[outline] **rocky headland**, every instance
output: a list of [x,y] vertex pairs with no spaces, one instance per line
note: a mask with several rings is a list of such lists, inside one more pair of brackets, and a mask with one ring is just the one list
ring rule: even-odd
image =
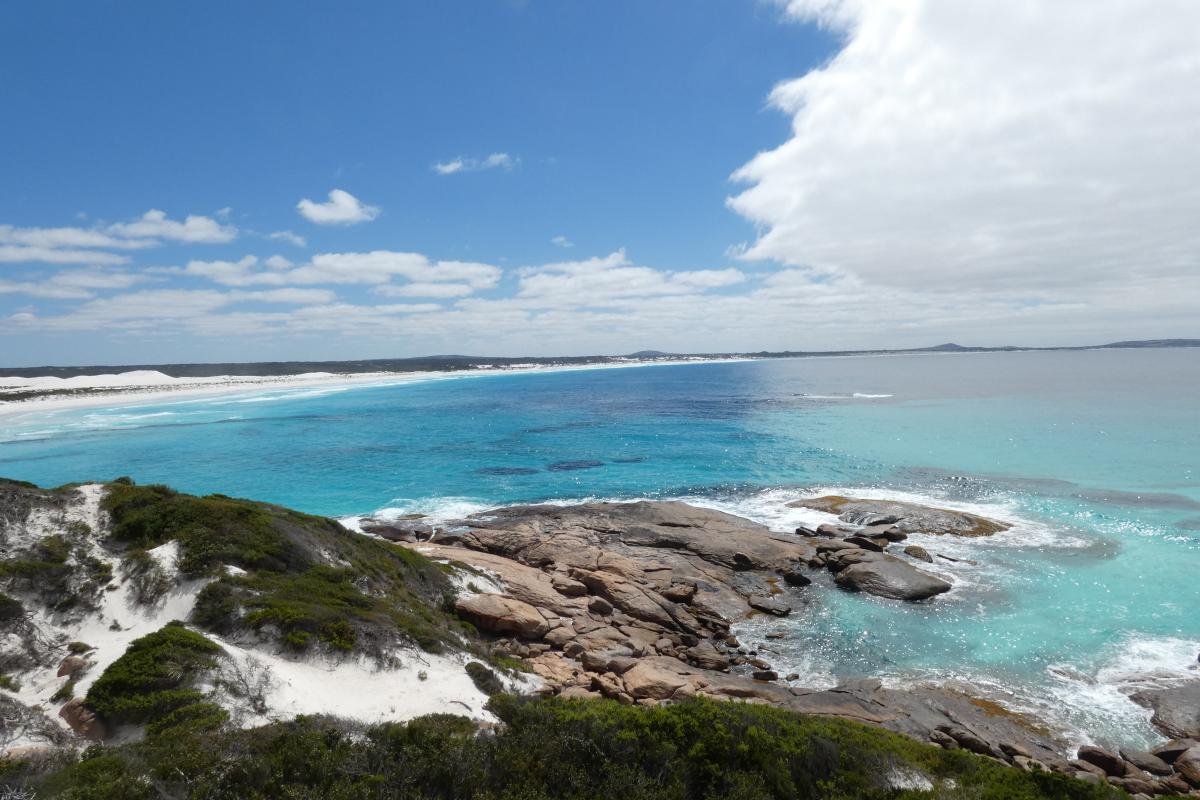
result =
[[1085,747],[1072,753],[1058,732],[961,687],[928,685],[895,690],[868,676],[827,689],[807,688],[775,669],[766,642],[740,641],[732,632],[738,622],[758,616],[800,614],[816,573],[830,571],[837,587],[903,602],[934,602],[952,583],[926,570],[937,555],[903,542],[913,533],[968,537],[989,536],[1009,529],[1006,523],[963,512],[885,500],[817,496],[794,505],[837,514],[838,522],[783,532],[726,513],[676,502],[592,503],[501,508],[436,528],[413,519],[391,523],[367,519],[366,530],[478,574],[486,589],[476,584],[455,603],[458,613],[495,638],[498,648],[524,659],[546,683],[540,692],[585,698],[608,697],[628,704],[655,705],[697,696],[769,704],[802,713],[839,717],[877,725],[950,749],[964,749],[1028,770],[1050,769],[1088,781],[1103,781],[1144,796],[1185,793],[1200,787],[1200,683],[1140,694],[1135,700],[1156,709],[1154,724],[1173,741],[1150,752]]

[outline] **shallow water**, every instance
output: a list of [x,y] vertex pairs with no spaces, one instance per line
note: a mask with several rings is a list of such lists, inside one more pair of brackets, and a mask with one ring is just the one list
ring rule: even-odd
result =
[[825,491],[940,502],[1013,521],[1012,531],[984,540],[914,537],[926,549],[975,563],[939,561],[936,569],[955,580],[954,591],[927,604],[909,605],[831,590],[796,593],[806,608],[785,622],[750,622],[745,634],[754,640],[754,626],[791,629],[775,658],[810,684],[828,684],[843,676],[880,675],[892,682],[958,679],[1101,743],[1146,743],[1154,738],[1145,712],[1124,697],[1137,684],[1196,674],[1200,622],[1200,352],[1185,349],[828,358],[463,377],[384,387],[307,388],[0,417],[0,475],[50,484],[130,474],[140,482],[167,482],[183,490],[246,496],[336,516],[391,509],[451,516],[499,504],[549,499],[683,497],[787,528],[820,515],[785,507],[788,500]]

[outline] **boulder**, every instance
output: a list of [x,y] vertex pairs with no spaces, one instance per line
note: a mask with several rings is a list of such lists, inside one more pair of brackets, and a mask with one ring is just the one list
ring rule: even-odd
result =
[[456,603],[457,613],[481,629],[493,633],[512,633],[527,639],[539,639],[550,630],[550,626],[537,608],[524,602],[500,595],[484,593],[460,598]]
[[761,594],[753,594],[748,599],[748,603],[753,609],[776,616],[785,616],[791,613],[792,609],[788,604],[772,596]]
[[903,552],[913,558],[930,563],[934,562],[932,556],[923,548],[917,545],[908,545],[903,550]]
[[661,658],[644,659],[623,675],[623,681],[627,692],[636,699],[667,699],[682,687],[691,683],[688,675],[679,673],[665,666]]
[[775,671],[767,669],[757,670],[753,672],[752,676],[754,680],[763,681],[774,681],[778,680],[778,675]]
[[1118,755],[1107,750],[1092,746],[1084,746],[1079,749],[1077,756],[1079,760],[1098,767],[1107,775],[1117,777],[1124,776],[1126,772],[1126,766],[1123,759]]
[[722,671],[727,670],[730,665],[729,659],[715,649],[710,641],[704,640],[693,647],[689,648],[685,651],[690,660],[701,668]]
[[1200,739],[1200,680],[1195,680],[1173,687],[1140,691],[1130,696],[1135,702],[1153,710],[1152,724],[1167,736],[1174,738]]
[[430,539],[434,531],[432,527],[428,524],[416,521],[412,518],[401,518],[393,520],[385,520],[369,517],[360,520],[359,526],[362,531],[394,542],[410,543]]
[[552,587],[561,594],[570,597],[579,597],[587,594],[587,587],[582,583],[562,574],[555,574],[552,578]]
[[613,605],[607,600],[602,597],[597,596],[590,599],[588,603],[589,610],[600,615],[610,615],[613,611]]
[[75,676],[87,670],[90,665],[86,658],[76,655],[70,655],[63,659],[57,671],[57,677],[68,676]]
[[1173,765],[1175,771],[1191,785],[1200,788],[1200,745],[1189,749],[1178,756]]
[[1191,748],[1200,745],[1200,742],[1189,739],[1175,739],[1165,744],[1157,746],[1149,752],[1169,764],[1173,763],[1178,757]]
[[60,716],[75,733],[86,740],[99,741],[104,739],[108,733],[105,725],[90,708],[85,705],[83,698],[74,698],[66,703],[59,712]]
[[856,535],[847,537],[844,541],[862,549],[875,552],[883,552],[885,547],[874,540],[863,536]]
[[923,533],[972,537],[992,535],[1009,529],[1008,524],[969,513],[891,500],[853,498],[830,495],[796,501],[789,505],[838,514],[841,521],[857,525],[873,525],[891,521],[899,531],[906,533]]
[[851,565],[837,573],[836,581],[839,586],[855,591],[860,591],[887,598],[910,601],[924,600],[951,589],[951,584],[937,577],[924,572],[895,557],[885,555],[880,558]]
[[792,566],[783,570],[781,574],[787,584],[794,587],[802,587],[810,585],[813,581],[804,573],[801,568],[796,566]]
[[677,603],[690,603],[695,596],[697,591],[695,584],[690,584],[674,583],[660,591],[662,597]]
[[1121,749],[1119,752],[1122,758],[1139,769],[1151,774],[1161,776],[1166,776],[1172,773],[1171,766],[1153,753],[1141,751]]

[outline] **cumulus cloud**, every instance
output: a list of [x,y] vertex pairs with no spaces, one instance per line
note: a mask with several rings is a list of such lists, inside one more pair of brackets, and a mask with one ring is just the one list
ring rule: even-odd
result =
[[329,192],[327,202],[316,202],[306,198],[299,201],[297,208],[300,214],[313,223],[323,225],[351,225],[373,220],[380,214],[380,209],[373,206],[365,205],[350,193],[340,189],[334,189]]
[[521,269],[518,298],[552,304],[561,304],[565,307],[609,305],[623,300],[657,297],[668,295],[690,295],[706,289],[732,285],[746,280],[744,274],[735,269],[671,272],[635,265],[628,259],[624,250],[618,250],[606,256],[577,261],[561,262]]
[[112,265],[129,263],[130,260],[127,256],[98,251],[74,249],[63,249],[41,246],[18,246],[0,244],[0,263],[34,263]]
[[305,247],[307,243],[306,239],[302,236],[295,233],[289,230],[282,230],[269,233],[266,238],[273,240],[284,241],[297,247]]
[[237,236],[237,228],[231,225],[223,225],[211,218],[198,215],[188,215],[183,221],[171,220],[164,211],[152,209],[135,221],[115,224],[108,228],[108,232],[121,237],[165,240],[189,243],[226,243],[231,241]]
[[558,247],[565,248],[570,248],[574,246],[574,244],[569,238],[564,235],[558,235],[550,239],[551,243]]
[[502,274],[498,267],[482,263],[455,261],[434,261],[419,253],[388,251],[329,253],[315,255],[310,262],[286,273],[288,281],[301,284],[383,284],[398,276],[418,283],[463,282],[476,289],[485,289],[495,286]]
[[156,243],[152,239],[142,238],[121,238],[97,229],[87,229],[75,227],[39,228],[19,228],[9,225],[0,225],[0,244],[50,249],[57,248],[98,248],[121,249],[140,249],[152,246]]
[[438,162],[433,165],[434,171],[441,175],[449,175],[466,172],[471,172],[495,169],[511,170],[519,163],[519,159],[502,152],[495,152],[483,158],[458,157],[445,162]]
[[[940,287],[974,295],[1017,289],[1063,301],[1084,285],[1200,276],[1200,71],[1195,32],[1200,29],[1200,5],[1188,0],[1165,0],[1152,9],[1131,0],[1015,4],[1001,0],[790,0],[787,14],[836,28],[847,38],[844,48],[828,65],[775,87],[769,102],[792,118],[792,137],[779,147],[754,157],[733,176],[751,186],[730,200],[730,207],[757,225],[762,233],[743,257],[853,275],[883,287]],[[1189,282],[1193,297],[1200,297],[1200,282]]]

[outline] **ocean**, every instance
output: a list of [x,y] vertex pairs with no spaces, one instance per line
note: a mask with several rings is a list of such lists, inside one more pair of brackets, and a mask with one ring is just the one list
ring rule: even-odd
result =
[[828,686],[845,677],[876,676],[893,685],[946,680],[1030,713],[1081,741],[1140,746],[1157,740],[1147,712],[1126,697],[1137,687],[1196,673],[1200,641],[1200,350],[1148,349],[811,358],[445,377],[395,385],[281,389],[144,402],[115,398],[111,407],[31,411],[0,416],[0,475],[50,485],[126,475],[192,492],[245,496],[331,516],[423,512],[442,519],[513,502],[674,497],[748,516],[785,532],[820,515],[786,506],[794,498],[829,493],[895,498],[962,508],[1015,523],[1010,531],[985,539],[915,536],[909,541],[960,561],[939,560],[933,569],[954,581],[954,590],[927,603],[908,604],[840,591],[816,572],[817,586],[795,591],[792,617],[745,622],[738,631],[751,642],[768,629],[787,630],[788,638],[767,643],[780,673],[798,672],[801,685]]

